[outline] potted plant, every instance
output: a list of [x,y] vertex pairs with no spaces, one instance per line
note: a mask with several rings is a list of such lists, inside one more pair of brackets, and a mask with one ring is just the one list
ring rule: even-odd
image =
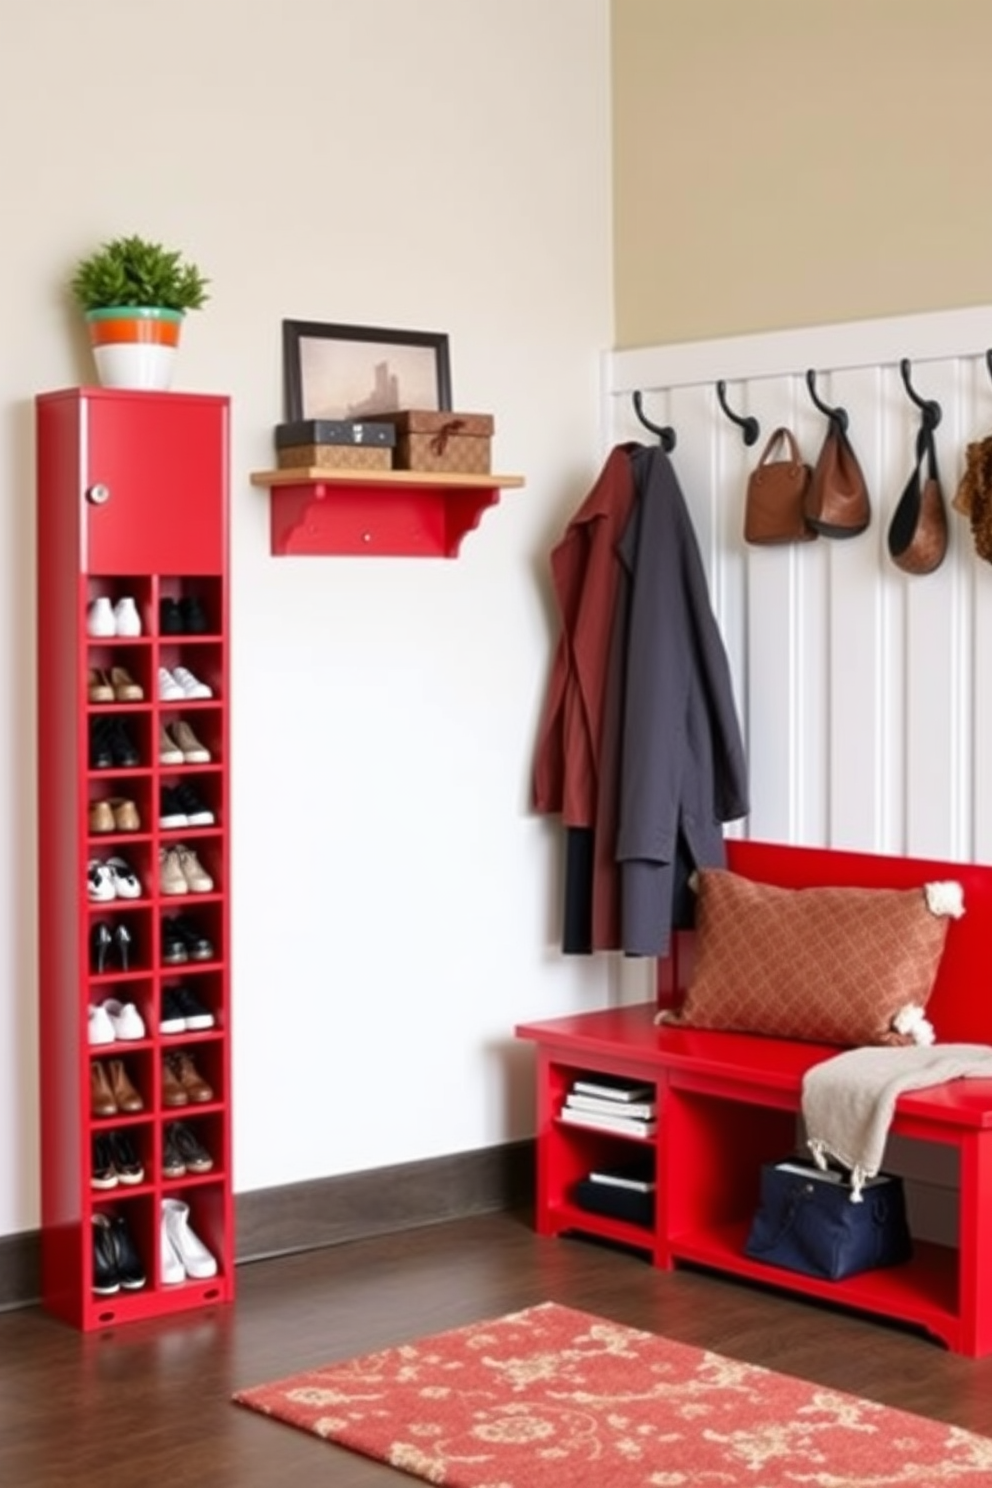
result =
[[170,387],[180,329],[186,312],[203,307],[208,281],[195,264],[183,259],[180,253],[133,234],[108,241],[78,263],[69,284],[71,293],[84,312],[100,381],[104,386],[157,389]]

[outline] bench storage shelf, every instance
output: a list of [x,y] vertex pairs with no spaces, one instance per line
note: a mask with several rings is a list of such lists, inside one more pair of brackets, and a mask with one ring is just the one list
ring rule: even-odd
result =
[[[914,1240],[914,1256],[908,1263],[830,1283],[762,1264],[744,1255],[744,1242],[759,1199],[760,1166],[795,1152],[803,1073],[838,1050],[828,1046],[739,1034],[657,1026],[653,1002],[519,1025],[515,1034],[537,1045],[537,1229],[547,1236],[575,1230],[641,1248],[660,1269],[691,1263],[921,1327],[958,1353],[976,1357],[992,1354],[992,1080],[965,1079],[907,1093],[898,1100],[892,1134],[945,1145],[956,1150],[959,1188],[957,1248]],[[730,865],[738,872],[778,885],[861,883],[866,886],[908,887],[933,879],[957,878],[964,886],[966,914],[952,924],[929,1009],[941,1042],[990,1042],[992,1012],[987,951],[992,925],[992,868],[733,842]],[[627,1076],[655,1087],[658,1108],[657,1135],[646,1142],[568,1125],[558,1117],[565,1094],[576,1077]],[[575,1185],[591,1170],[649,1145],[654,1153],[657,1185],[653,1226],[639,1225],[584,1210],[573,1200]]]

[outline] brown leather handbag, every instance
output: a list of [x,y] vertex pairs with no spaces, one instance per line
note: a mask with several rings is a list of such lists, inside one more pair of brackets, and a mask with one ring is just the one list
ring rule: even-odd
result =
[[858,535],[869,526],[871,515],[870,499],[865,478],[847,434],[847,418],[841,409],[839,414],[831,413],[828,420],[828,429],[807,490],[804,509],[806,521],[820,534],[834,538],[846,538]]
[[[804,517],[804,500],[811,475],[811,468],[803,462],[793,433],[787,427],[778,427],[773,431],[747,484],[744,515],[744,540],[751,545],[770,545],[810,541],[818,535],[807,524]],[[785,458],[772,459],[780,444],[787,450]]]
[[[896,566],[908,574],[926,575],[939,567],[946,553],[948,541],[948,523],[937,467],[935,440],[932,427],[924,423],[917,438],[916,464],[892,516],[887,537],[889,554]],[[926,467],[926,479],[921,479],[924,463]]]

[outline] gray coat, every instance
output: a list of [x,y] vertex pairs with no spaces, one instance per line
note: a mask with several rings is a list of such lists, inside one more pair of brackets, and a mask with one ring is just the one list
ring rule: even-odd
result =
[[705,573],[687,505],[668,456],[661,447],[640,449],[634,457],[636,504],[617,549],[628,580],[628,624],[621,719],[617,853],[621,873],[622,947],[630,955],[666,955],[673,925],[688,923],[681,907],[686,876],[695,867],[718,867],[726,864],[722,824],[746,815],[749,809],[747,768],[727,656],[710,602]]

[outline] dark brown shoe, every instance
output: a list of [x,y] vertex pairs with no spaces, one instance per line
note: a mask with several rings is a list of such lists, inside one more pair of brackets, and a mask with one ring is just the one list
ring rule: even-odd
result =
[[110,1085],[118,1110],[127,1113],[139,1112],[145,1107],[142,1098],[131,1082],[121,1059],[110,1059],[107,1067]]
[[162,1063],[162,1102],[165,1107],[179,1107],[187,1105],[189,1101],[189,1095],[184,1087],[177,1071],[174,1055],[170,1054],[165,1056]]
[[107,1070],[102,1061],[93,1059],[90,1064],[90,1088],[91,1114],[96,1117],[116,1115],[118,1109],[108,1076]]
[[179,1050],[166,1056],[166,1063],[171,1066],[172,1072],[191,1103],[206,1103],[214,1100],[214,1091],[198,1072],[190,1055],[184,1050]]

